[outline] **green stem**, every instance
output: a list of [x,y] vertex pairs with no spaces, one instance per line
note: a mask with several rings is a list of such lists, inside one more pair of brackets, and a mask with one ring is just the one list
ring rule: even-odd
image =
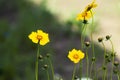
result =
[[38,63],[39,59],[38,60],[39,54],[39,43],[38,45],[37,56],[36,61],[36,65],[35,70],[36,80],[38,80],[38,65],[39,67]]
[[104,73],[104,80],[108,80],[106,78],[107,70],[107,68]]
[[73,70],[72,79],[73,80],[74,80],[75,76],[76,69],[76,65],[75,65]]
[[117,75],[118,80],[120,80],[120,76],[118,72]]
[[[106,64],[105,60],[106,50],[104,43],[102,41],[102,44],[104,48],[104,58],[103,67],[107,68],[106,67],[105,63]],[[106,76],[106,70],[104,70],[103,79],[104,80],[105,80]]]
[[85,23],[82,27],[81,38],[81,48],[83,48],[83,36],[84,34],[83,33],[85,29]]
[[110,80],[112,80],[113,71],[114,63],[114,48],[113,44],[111,40],[109,40],[112,46],[112,55],[113,53],[112,60],[112,66],[111,71]]
[[[93,39],[93,35],[91,30],[91,35],[92,47],[93,57],[95,57],[94,46]],[[90,12],[92,16],[92,28],[94,25],[94,19],[92,11],[90,9]]]
[[54,69],[51,61],[50,58],[48,58],[50,65],[52,73],[53,80],[54,80]]
[[89,71],[88,73],[89,67],[89,60],[88,53],[88,49],[86,49],[86,55],[87,67],[87,80],[88,80],[88,75]]
[[97,71],[96,80],[98,80],[98,77],[99,73],[102,69],[103,68],[99,68]]
[[103,65],[105,65],[105,61],[106,49],[104,43],[102,41],[102,44],[104,48],[104,61]]
[[90,78],[91,76],[92,70],[94,62],[92,61],[90,68]]
[[83,61],[79,62],[79,66],[80,74],[80,80],[81,80],[82,76],[82,62]]
[[47,69],[46,71],[47,72],[47,76],[48,80],[50,80],[49,74]]
[[[93,31],[91,29],[91,37],[92,49],[92,55],[95,59],[95,53],[93,40]],[[92,11],[90,9],[90,12],[92,16],[92,27],[94,27],[94,19]],[[94,60],[93,67],[95,67],[95,71],[93,72],[95,72],[95,76],[93,77],[96,77],[96,71],[95,62]]]

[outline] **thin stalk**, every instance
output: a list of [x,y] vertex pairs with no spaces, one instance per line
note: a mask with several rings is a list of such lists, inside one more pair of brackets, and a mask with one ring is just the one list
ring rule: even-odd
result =
[[39,58],[38,60],[39,54],[39,43],[38,45],[37,56],[36,61],[36,65],[35,70],[36,80],[38,80],[38,69],[39,63],[38,65]]
[[98,76],[97,75],[99,75],[99,73],[102,69],[103,68],[99,68],[97,71],[96,79],[97,80],[98,80]]
[[[92,55],[95,59],[95,53],[93,40],[93,33],[92,32],[94,31],[91,31],[91,37],[92,49]],[[92,11],[90,9],[90,12],[92,16],[92,27],[94,27],[94,19]],[[93,66],[95,69],[95,78],[96,76],[96,66],[95,68],[96,64],[94,60]]]
[[80,74],[80,80],[81,80],[82,76],[82,62],[83,61],[79,62],[79,66]]
[[85,29],[85,23],[82,27],[81,38],[81,48],[83,48],[83,36],[84,34],[83,33]]
[[54,69],[51,61],[49,57],[48,60],[49,61],[52,73],[53,80],[54,80]]
[[90,78],[91,76],[92,70],[94,62],[92,61],[90,68]]
[[[93,40],[93,34],[91,30],[91,35],[92,47],[93,57],[95,57],[94,47]],[[94,19],[92,11],[90,9],[90,12],[92,16],[92,28],[94,25]]]
[[104,73],[104,79],[102,80],[108,80],[106,78],[107,72],[107,68]]
[[83,33],[83,39],[82,44],[82,48],[84,48],[84,44],[85,38],[85,33],[87,28],[87,24],[85,25],[82,35]]
[[[104,43],[102,41],[102,44],[104,48],[104,58],[103,67],[106,67],[105,62],[106,64],[105,60],[106,50]],[[106,74],[106,70],[103,71],[105,71],[103,75],[103,80],[105,80]]]
[[118,80],[120,80],[120,76],[118,72],[117,75]]
[[46,70],[47,74],[47,76],[48,80],[50,80],[50,78],[48,70]]
[[86,49],[86,56],[87,66],[87,70],[86,68],[87,72],[86,70],[87,76],[87,80],[88,80],[88,76],[89,70],[88,72],[89,68],[89,60],[88,53],[88,49]]
[[74,80],[75,76],[76,69],[76,65],[75,64],[72,75],[72,80]]
[[112,42],[109,38],[109,40],[112,46],[112,55],[113,53],[112,60],[112,66],[111,71],[110,80],[112,80],[113,71],[114,63],[114,47]]

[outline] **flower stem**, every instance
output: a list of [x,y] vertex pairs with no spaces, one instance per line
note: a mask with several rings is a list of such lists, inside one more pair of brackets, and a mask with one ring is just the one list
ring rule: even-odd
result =
[[49,61],[52,73],[53,80],[54,80],[54,69],[51,61],[49,57],[48,60]]
[[[94,47],[93,38],[93,34],[91,30],[91,35],[92,47],[93,57],[95,57]],[[92,16],[92,27],[94,27],[94,19],[92,11],[90,9],[90,12]]]
[[120,80],[120,77],[118,72],[117,75],[118,80]]
[[80,80],[81,80],[82,76],[82,62],[83,61],[79,62],[79,66],[80,74]]
[[[104,58],[103,67],[107,68],[106,67],[106,63],[105,61],[106,49],[104,43],[102,41],[102,44],[104,48]],[[103,80],[105,80],[106,76],[106,70],[105,68],[103,76]]]
[[98,77],[99,73],[102,69],[103,68],[99,68],[97,71],[96,80],[98,80]]
[[35,70],[36,80],[38,80],[38,65],[39,67],[38,63],[39,59],[38,60],[39,54],[39,43],[38,45],[37,56],[36,61],[36,65]]
[[82,27],[81,38],[81,48],[83,48],[84,37],[84,33],[86,29],[85,23]]
[[114,63],[114,47],[112,42],[109,38],[109,40],[112,46],[112,55],[113,53],[112,60],[112,66],[111,71],[110,80],[112,80],[113,71]]
[[91,76],[92,70],[94,62],[92,61],[90,68],[90,78]]
[[86,55],[87,67],[87,73],[86,71],[87,75],[87,80],[88,80],[88,75],[89,71],[88,73],[89,67],[89,60],[88,53],[88,49],[86,49]]
[[[93,31],[91,29],[91,37],[92,49],[92,55],[95,59],[95,53],[93,40]],[[90,9],[90,12],[92,16],[92,27],[95,27],[94,26],[94,19],[92,11]],[[95,76],[93,77],[96,77],[96,69],[95,64],[96,64],[94,60],[93,65],[94,68],[95,66],[95,70],[94,73],[95,71]],[[92,28],[92,29],[93,29],[94,28]]]
[[50,80],[49,74],[47,69],[46,71],[47,72],[47,76],[48,80]]
[[72,79],[73,80],[74,80],[75,76],[76,69],[76,65],[75,65],[73,70]]

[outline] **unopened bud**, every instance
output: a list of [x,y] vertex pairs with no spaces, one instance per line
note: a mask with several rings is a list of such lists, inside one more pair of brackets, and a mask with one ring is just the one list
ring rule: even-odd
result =
[[100,36],[98,39],[98,42],[102,42],[103,40],[102,36],[101,38]]

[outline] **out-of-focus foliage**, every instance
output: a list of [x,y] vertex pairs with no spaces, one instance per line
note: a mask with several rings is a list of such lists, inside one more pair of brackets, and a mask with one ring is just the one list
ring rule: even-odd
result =
[[[81,23],[78,23],[73,20],[70,20],[65,23],[63,23],[59,22],[59,18],[54,15],[46,8],[44,0],[43,1],[39,6],[37,6],[32,3],[25,0],[0,0],[0,80],[34,80],[35,78],[35,64],[37,48],[37,45],[32,43],[31,40],[28,39],[28,35],[32,32],[30,31],[35,31],[39,29],[41,29],[46,32],[49,33],[50,37],[50,43],[47,45],[43,47],[40,47],[40,54],[46,55],[44,54],[49,53],[53,54],[55,50],[53,49],[54,45],[55,47],[54,42],[62,40],[64,38],[68,40],[71,39],[71,40],[75,40],[76,35],[78,40],[78,36],[80,33],[79,28],[76,33],[75,31],[74,33],[75,26],[81,26]],[[41,68],[46,62],[46,61],[41,64],[40,63],[39,74],[40,80],[47,80],[46,77],[46,72]],[[64,69],[64,63],[62,68],[63,69],[59,68],[62,73]],[[67,46],[70,48],[72,48],[72,44],[74,43],[69,42],[72,43]],[[58,66],[62,66],[61,64],[58,64]],[[56,54],[58,55],[62,55],[62,53],[60,54]],[[66,49],[62,50],[62,51],[66,50],[67,51]],[[60,71],[59,70],[55,70],[58,71]]]
[[[20,1],[14,0],[0,0],[0,80],[34,80],[35,76],[34,70],[35,66],[36,50],[37,46],[31,42],[28,38],[28,34],[32,33],[30,32],[32,31],[36,31],[37,29],[41,29],[49,33],[50,33],[50,35],[51,43],[46,46],[40,48],[40,50],[41,54],[45,54],[49,52],[53,53],[53,51],[51,47],[50,47],[54,38],[67,33],[66,31],[68,30],[65,26],[65,25],[59,23],[59,20],[52,14],[46,8],[44,4],[45,3],[42,3],[38,6],[36,6],[31,3],[24,0],[18,0]],[[44,70],[43,72],[41,68],[39,72],[40,74],[40,80],[46,80],[46,77],[44,77],[45,75],[44,76],[45,71]],[[64,26],[64,28],[62,27],[60,26]],[[58,34],[57,36],[54,34]],[[69,31],[68,32],[69,34]]]

